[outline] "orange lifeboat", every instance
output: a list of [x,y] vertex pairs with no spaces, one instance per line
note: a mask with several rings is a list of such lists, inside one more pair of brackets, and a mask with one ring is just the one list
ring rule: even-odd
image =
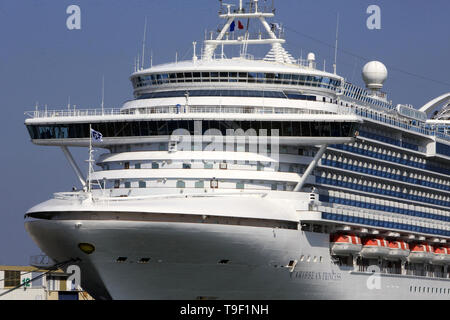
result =
[[361,256],[365,258],[373,258],[386,257],[389,253],[389,245],[388,241],[382,238],[367,238],[363,240],[363,245],[361,251]]
[[413,263],[427,263],[431,262],[434,256],[434,252],[433,247],[428,244],[423,243],[419,243],[412,246],[410,254],[408,258],[409,261]]
[[389,252],[387,257],[386,258],[390,260],[396,260],[400,259],[403,260],[405,259],[409,256],[410,252],[409,244],[403,241],[396,240],[394,241],[390,241],[389,244]]
[[358,236],[353,235],[339,234],[332,234],[331,237],[330,246],[332,255],[343,256],[347,256],[353,254],[359,253],[362,247],[361,240]]
[[434,252],[434,255],[432,261],[435,264],[439,264],[441,265],[446,264],[450,264],[450,247],[446,247],[442,246],[441,247],[437,247]]

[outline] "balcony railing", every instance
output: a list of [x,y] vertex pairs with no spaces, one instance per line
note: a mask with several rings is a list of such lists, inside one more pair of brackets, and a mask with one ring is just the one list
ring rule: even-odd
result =
[[[423,125],[411,124],[400,121],[390,117],[383,116],[380,114],[367,111],[369,110],[344,107],[338,107],[337,112],[314,109],[263,107],[246,106],[240,107],[218,106],[179,106],[169,106],[147,107],[132,109],[109,108],[107,109],[83,109],[41,110],[28,111],[24,114],[32,119],[39,118],[79,117],[96,116],[154,114],[169,114],[192,113],[206,113],[229,114],[318,114],[329,115],[333,114],[346,115],[357,115],[385,123],[394,126],[426,135],[433,136],[446,140],[450,140],[450,135],[440,132],[436,129],[432,130]],[[315,105],[319,104],[326,105],[327,103],[317,101],[313,101]]]
[[[217,106],[161,106],[157,107],[147,107],[132,109],[91,109],[69,110],[38,110],[25,112],[25,115],[32,119],[39,118],[76,117],[97,116],[122,115],[128,115],[132,114],[136,115],[145,114],[170,114],[193,113],[198,113],[251,114],[336,114],[335,112],[313,109],[288,108],[266,107],[259,107],[247,106],[239,107]],[[356,113],[353,110],[346,108],[339,108],[337,114],[344,115],[351,115]],[[322,102],[314,102],[317,103],[326,104]]]
[[120,108],[110,108],[106,109],[69,109],[63,110],[65,109],[59,110],[40,110],[28,111],[23,113],[30,118],[42,118],[65,117],[75,117],[96,116],[100,116],[115,115],[124,114]]

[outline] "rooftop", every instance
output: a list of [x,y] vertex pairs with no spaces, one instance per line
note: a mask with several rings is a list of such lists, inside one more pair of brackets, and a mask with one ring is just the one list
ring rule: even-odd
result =
[[166,72],[191,71],[231,71],[260,72],[264,72],[309,74],[319,76],[324,76],[337,79],[343,79],[341,76],[316,69],[310,66],[308,60],[300,59],[296,60],[296,63],[283,63],[271,61],[250,59],[247,57],[229,58],[223,58],[207,60],[189,60],[177,62],[162,64],[134,72],[131,77],[153,73]]

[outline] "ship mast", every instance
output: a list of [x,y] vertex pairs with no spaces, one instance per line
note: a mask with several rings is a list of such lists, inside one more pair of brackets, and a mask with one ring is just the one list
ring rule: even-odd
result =
[[92,164],[94,160],[93,159],[92,137],[92,126],[90,123],[89,128],[90,135],[89,138],[89,151],[88,170],[88,182],[87,191],[90,197],[92,194],[92,183],[91,178],[93,171],[93,166]]
[[[272,28],[277,24],[270,26],[266,19],[274,17],[273,9],[272,12],[258,11],[258,0],[251,0],[247,12],[243,9],[242,0],[239,1],[239,9],[234,12],[231,11],[232,4],[224,4],[227,8],[226,13],[220,13],[219,17],[226,20],[226,22],[216,38],[212,40],[206,40],[203,59],[208,60],[213,59],[214,53],[218,46],[231,45],[244,45],[245,47],[248,45],[271,45],[271,50],[266,56],[265,60],[274,61],[282,63],[295,63],[294,59],[282,46],[286,41],[277,37]],[[248,34],[248,29],[246,36],[235,39],[224,38],[230,31],[230,26],[238,19],[254,19],[259,21],[263,26],[268,36],[265,38],[260,37],[251,39]]]

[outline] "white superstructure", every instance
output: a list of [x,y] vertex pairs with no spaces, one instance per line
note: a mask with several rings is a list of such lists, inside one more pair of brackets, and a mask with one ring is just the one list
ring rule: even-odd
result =
[[[225,5],[219,15],[226,22],[215,37],[211,34],[200,53],[193,42],[193,56],[190,60],[142,68],[138,64],[130,78],[134,88],[134,99],[125,103],[121,109],[29,111],[25,123],[34,144],[61,147],[83,187],[81,191],[57,193],[53,198],[30,209],[27,213],[26,228],[39,247],[58,263],[76,258],[82,271],[82,287],[97,299],[391,299],[450,299],[450,281],[448,265],[450,230],[450,139],[447,119],[428,119],[427,113],[444,101],[445,95],[418,110],[408,105],[394,105],[381,90],[388,69],[379,61],[368,62],[362,73],[368,89],[353,85],[337,74],[318,70],[314,53],[309,53],[306,60],[293,58],[284,48],[279,25],[267,22],[275,13],[261,6],[261,1],[251,0],[248,8]],[[74,146],[101,148],[104,152],[96,158],[97,171],[90,170],[86,179],[67,149]],[[248,45],[267,45],[271,48],[262,60],[248,54]],[[226,58],[224,46],[239,46],[240,56]],[[91,129],[103,134],[102,141],[92,141]],[[264,32],[253,33],[250,26],[258,22]],[[381,281],[371,282],[374,276]]]

